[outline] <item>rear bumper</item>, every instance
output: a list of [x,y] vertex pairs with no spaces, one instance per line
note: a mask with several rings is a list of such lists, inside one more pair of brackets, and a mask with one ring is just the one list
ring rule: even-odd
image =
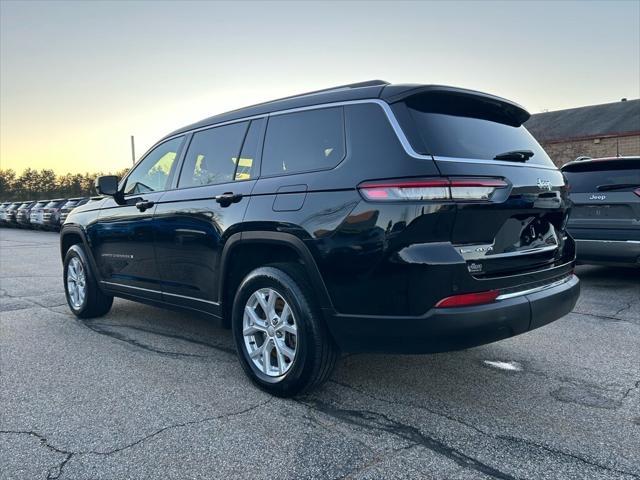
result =
[[489,343],[524,333],[552,322],[571,312],[579,296],[580,289],[578,277],[571,275],[561,282],[537,289],[509,295],[504,299],[485,305],[455,308],[434,308],[421,317],[393,317],[344,315],[325,312],[330,331],[341,349],[351,352],[420,353],[432,353],[459,350]]
[[576,239],[577,261],[584,263],[608,264],[613,265],[640,265],[640,241],[634,240],[604,240],[582,239]]

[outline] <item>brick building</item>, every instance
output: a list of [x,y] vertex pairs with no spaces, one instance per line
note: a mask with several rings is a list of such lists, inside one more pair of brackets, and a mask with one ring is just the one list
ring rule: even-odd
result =
[[542,145],[555,163],[560,166],[581,156],[598,157],[640,155],[640,99],[632,100],[535,114],[524,125]]

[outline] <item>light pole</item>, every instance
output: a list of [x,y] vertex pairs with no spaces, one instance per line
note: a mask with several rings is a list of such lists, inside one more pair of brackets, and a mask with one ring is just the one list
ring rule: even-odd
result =
[[131,148],[132,162],[135,166],[136,159],[135,158],[135,151],[134,136],[132,135],[130,136],[131,142]]

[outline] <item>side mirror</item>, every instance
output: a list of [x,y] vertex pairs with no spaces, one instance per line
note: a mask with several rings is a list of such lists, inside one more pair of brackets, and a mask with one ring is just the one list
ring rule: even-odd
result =
[[95,184],[96,190],[98,194],[110,196],[115,196],[118,192],[118,177],[114,175],[109,175],[107,176],[101,176],[96,178]]
[[118,204],[122,203],[123,199],[122,192],[118,190],[118,184],[119,180],[117,176],[113,175],[99,176],[95,181],[95,187],[98,194],[103,195],[112,196]]

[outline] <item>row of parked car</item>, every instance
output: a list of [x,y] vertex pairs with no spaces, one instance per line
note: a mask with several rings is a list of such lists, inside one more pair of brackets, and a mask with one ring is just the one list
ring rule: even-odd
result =
[[17,227],[50,230],[59,230],[71,210],[76,207],[85,204],[91,200],[89,197],[78,197],[80,198],[43,200],[18,202],[4,202],[0,204],[0,226]]

